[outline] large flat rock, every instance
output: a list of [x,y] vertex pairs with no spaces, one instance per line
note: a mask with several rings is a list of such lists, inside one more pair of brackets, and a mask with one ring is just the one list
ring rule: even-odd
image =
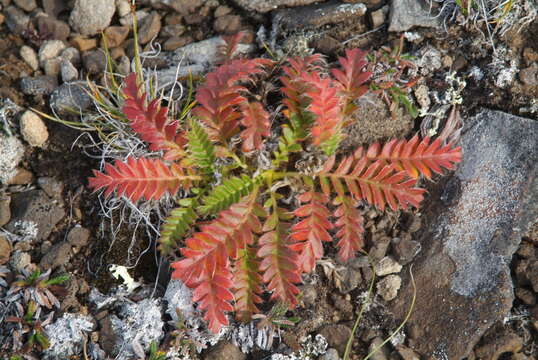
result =
[[[536,178],[536,165],[538,161],[538,122],[497,111],[483,110],[477,115],[468,121],[462,137],[464,160],[454,175],[450,178],[437,199],[433,196],[430,207],[423,210],[427,221],[419,237],[423,250],[414,262],[413,271],[417,288],[417,298],[413,314],[407,326],[411,346],[427,358],[445,360],[465,358],[484,333],[494,323],[503,319],[510,311],[514,297],[510,271],[510,261],[530,221],[538,216],[538,182]],[[409,307],[412,296],[412,287],[408,274],[399,297],[390,305],[397,318],[403,319]]]

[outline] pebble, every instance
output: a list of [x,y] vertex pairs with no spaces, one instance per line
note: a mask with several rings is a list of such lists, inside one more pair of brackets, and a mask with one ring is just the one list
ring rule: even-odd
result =
[[105,52],[99,49],[97,50],[93,50],[85,53],[82,57],[82,61],[86,70],[87,70],[89,74],[100,74],[104,72],[106,68],[106,57]]
[[[104,31],[104,35],[106,39],[106,44],[109,49],[117,47],[121,45],[126,39],[130,31],[129,27],[123,26],[110,26]],[[104,43],[102,43],[102,47],[104,48]]]
[[67,2],[66,2],[62,0],[42,0],[43,8],[46,14],[55,18],[57,18],[60,13],[65,10],[66,10]]
[[429,90],[427,86],[422,84],[415,88],[414,91],[415,97],[417,98],[417,102],[418,102],[422,109],[429,109],[431,102],[429,95]]
[[11,198],[7,195],[1,195],[0,193],[0,227],[1,227],[5,225],[10,221],[11,217],[11,212],[10,208]]
[[538,63],[534,63],[529,67],[524,69],[519,72],[519,78],[523,84],[530,86],[534,86],[538,85]]
[[26,12],[30,12],[34,10],[37,6],[36,0],[14,0],[14,3],[20,8],[26,11]]
[[70,29],[69,25],[65,22],[48,16],[37,16],[37,26],[40,32],[44,32],[51,33],[50,38],[57,40],[66,41],[70,34]]
[[77,225],[70,230],[67,236],[67,240],[72,246],[79,247],[83,247],[87,245],[89,240],[90,234],[90,230],[87,229]]
[[233,10],[229,7],[225,5],[221,5],[217,7],[214,12],[214,17],[217,18],[226,15],[230,14],[232,11]]
[[90,107],[92,103],[92,100],[86,91],[87,85],[85,81],[77,81],[75,82],[65,83],[57,88],[51,95],[49,100],[51,108],[52,108],[61,115],[72,114],[70,109],[82,112]]
[[31,18],[27,15],[20,9],[14,6],[8,6],[3,12],[6,18],[6,24],[11,32],[15,34],[20,35],[26,30],[27,30],[30,19]]
[[226,15],[216,18],[213,24],[213,28],[217,33],[232,34],[237,33],[241,28],[242,24],[241,21],[241,17],[238,15],[233,15],[229,14],[231,15]]
[[46,40],[40,47],[38,55],[41,66],[44,66],[44,61],[58,57],[62,51],[66,48],[65,44],[59,40]]
[[389,9],[388,5],[385,6],[375,11],[371,12],[370,13],[370,19],[371,25],[373,29],[377,28],[385,23],[387,14],[389,13]]
[[386,301],[390,301],[396,298],[402,282],[401,278],[397,275],[388,275],[379,281],[376,286],[378,294]]
[[[121,17],[119,21],[121,25],[130,27],[131,29],[133,25],[133,15],[132,13],[128,13],[128,14],[122,17]],[[140,28],[140,24],[143,19],[149,15],[148,11],[142,10],[138,10],[135,14],[139,28]]]
[[341,324],[331,324],[329,325],[325,325],[319,332],[327,341],[329,347],[336,349],[341,356],[344,354],[347,341],[351,335],[351,330],[348,326]]
[[37,54],[35,50],[29,46],[25,45],[24,45],[20,48],[19,53],[22,59],[35,71],[39,69],[39,62]]
[[121,56],[119,62],[118,60],[117,70],[120,74],[125,75],[129,74],[131,70],[131,63],[129,59],[126,55],[122,55],[124,56]]
[[72,43],[79,51],[84,52],[93,49],[97,47],[97,40],[93,38],[88,39],[81,36],[77,36],[71,40]]
[[2,265],[8,262],[10,258],[12,249],[11,243],[8,240],[6,236],[0,234],[0,265]]
[[397,238],[392,239],[392,247],[394,255],[396,259],[400,264],[405,265],[412,261],[415,256],[421,251],[421,244],[418,242],[413,240]]
[[13,177],[9,179],[10,180],[6,183],[9,185],[27,185],[32,183],[34,179],[33,173],[30,171],[23,168],[18,168],[15,173]]
[[169,25],[165,25],[162,29],[160,33],[161,36],[168,37],[178,37],[182,35],[186,30],[185,26],[181,24],[171,24]]
[[413,350],[403,345],[398,345],[396,348],[398,352],[403,359],[404,360],[420,360],[420,356]]
[[105,29],[109,26],[116,9],[115,2],[110,0],[76,0],[72,11],[69,18],[69,23],[74,30],[83,35],[94,35]]
[[58,58],[49,59],[45,60],[42,64],[43,69],[46,75],[56,78],[57,78],[60,73],[61,69],[61,60],[58,56]]
[[371,359],[374,360],[387,360],[388,358],[388,349],[385,345],[381,346],[382,345],[384,340],[380,337],[375,337],[372,341],[369,346],[368,352],[372,354]]
[[68,263],[72,255],[71,250],[71,245],[67,242],[64,241],[59,243],[52,246],[48,251],[41,259],[39,264],[40,268],[42,268],[46,270],[51,269],[55,269],[60,266]]
[[52,177],[40,177],[37,181],[38,184],[45,193],[49,196],[54,199],[61,199],[64,186],[62,182]]
[[439,17],[431,16],[428,7],[424,4],[415,0],[392,0],[391,5],[389,19],[389,26],[388,30],[391,32],[402,32],[407,31],[414,27],[438,27],[441,25],[441,21]]
[[326,353],[322,355],[319,359],[322,360],[339,360],[341,359],[339,355],[337,350],[333,348],[328,348],[330,349],[327,349]]
[[142,20],[139,25],[138,39],[140,44],[144,44],[148,43],[152,40],[157,37],[161,28],[161,16],[157,12],[153,12],[147,16]]
[[20,130],[23,137],[29,144],[33,146],[40,147],[46,142],[49,136],[46,125],[45,124],[39,115],[27,109],[23,114],[20,119]]
[[246,355],[235,345],[230,342],[226,341],[220,342],[209,351],[207,353],[203,358],[205,360],[242,360],[246,359]]
[[11,256],[9,263],[11,267],[15,270],[19,272],[22,272],[22,270],[29,268],[31,264],[31,257],[29,253],[19,251],[15,251]]
[[317,299],[318,295],[317,290],[315,285],[303,285],[299,287],[299,288],[301,292],[301,300],[305,306],[315,306]]
[[79,74],[77,69],[69,60],[65,59],[63,59],[60,64],[60,69],[61,77],[63,82],[69,82],[73,81],[77,79]]
[[177,49],[192,43],[194,42],[194,40],[190,35],[186,35],[184,36],[176,37],[172,37],[166,40],[164,44],[163,45],[163,49],[166,51],[173,51]]
[[131,6],[128,0],[117,0],[116,3],[116,10],[119,17],[123,17],[127,15],[131,12]]

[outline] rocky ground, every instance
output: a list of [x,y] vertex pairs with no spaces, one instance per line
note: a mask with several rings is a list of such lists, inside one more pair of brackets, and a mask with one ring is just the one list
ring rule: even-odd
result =
[[[412,307],[410,321],[373,355],[373,359],[538,359],[538,183],[535,176],[538,159],[538,5],[535,0],[507,1],[497,8],[485,0],[489,14],[459,8],[456,1],[380,0],[145,0],[135,1],[144,69],[158,73],[163,84],[180,79],[185,87],[190,74],[200,77],[213,65],[218,36],[246,31],[245,50],[256,56],[271,52],[276,56],[322,53],[330,63],[347,48],[358,47],[371,50],[397,47],[403,35],[404,53],[412,55],[420,79],[412,95],[420,116],[414,120],[402,107],[395,117],[374,96],[359,109],[360,126],[350,129],[347,146],[409,135],[420,130],[422,121],[434,122],[445,116],[451,105],[459,104],[465,124],[462,134],[464,160],[456,172],[429,185],[425,207],[412,213],[383,212],[364,206],[367,249],[375,262],[373,272],[365,256],[343,264],[336,262],[333,250],[304,281],[300,308],[290,311],[267,308],[275,320],[299,318],[295,326],[271,330],[237,324],[215,336],[208,333],[191,302],[189,291],[178,281],[170,281],[168,260],[160,257],[154,245],[155,232],[117,203],[117,209],[104,211],[102,199],[87,189],[87,177],[100,165],[95,146],[96,135],[72,127],[84,128],[85,114],[95,114],[95,106],[85,90],[87,80],[99,85],[107,84],[105,44],[119,74],[127,74],[135,51],[131,7],[128,0],[0,0],[0,358],[19,354],[30,359],[149,359],[150,344],[154,343],[172,359],[341,359],[355,320],[365,301],[368,305],[353,340],[351,359],[362,359],[394,333]],[[51,346],[42,351],[37,345],[23,353],[34,327],[41,327]],[[40,269],[42,285],[25,292],[17,282]],[[30,324],[6,321],[26,314],[30,298],[41,305]],[[369,298],[366,293],[375,270],[374,294]],[[67,123],[52,121],[43,114],[51,114]],[[73,117],[71,109],[79,109],[83,115]],[[157,224],[157,214],[148,215]]]

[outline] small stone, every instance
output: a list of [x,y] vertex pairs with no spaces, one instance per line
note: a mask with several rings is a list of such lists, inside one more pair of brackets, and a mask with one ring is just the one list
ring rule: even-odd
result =
[[416,0],[393,0],[391,4],[389,20],[389,32],[402,32],[407,31],[414,27],[438,27],[441,25],[441,21],[439,17],[432,16],[429,11],[426,5],[421,2],[417,2]]
[[165,24],[169,25],[173,25],[182,24],[183,20],[183,18],[181,14],[175,13],[171,13],[165,16]]
[[486,337],[483,345],[475,349],[476,356],[480,359],[497,360],[503,353],[517,353],[523,348],[523,340],[517,335],[509,330],[501,330],[500,333],[490,337]]
[[5,236],[0,234],[0,265],[2,265],[8,262],[10,258],[12,249],[11,243],[9,241]]
[[184,36],[176,37],[172,37],[165,41],[163,45],[163,49],[166,51],[173,51],[177,49],[192,43],[194,42],[194,40],[190,35],[186,35]]
[[82,57],[82,61],[86,70],[87,70],[89,74],[100,74],[104,72],[106,68],[106,57],[105,53],[101,50],[93,50],[85,53]]
[[384,24],[386,20],[386,16],[389,12],[389,8],[387,5],[375,11],[371,12],[370,13],[370,20],[371,24],[374,29],[379,27]]
[[76,226],[70,230],[67,236],[67,240],[72,246],[79,247],[83,247],[87,245],[90,235],[90,231],[87,229],[80,226]]
[[335,52],[340,46],[340,42],[336,39],[330,36],[326,35],[324,36],[323,36],[319,39],[315,40],[312,45],[315,49],[324,54],[331,54]]
[[444,55],[442,58],[442,64],[443,68],[451,69],[450,68],[452,67],[453,63],[453,59],[452,57],[448,55]]
[[76,68],[69,60],[63,59],[60,64],[60,69],[61,77],[63,82],[70,82],[76,80],[78,77],[78,71]]
[[420,356],[414,351],[411,349],[407,347],[402,345],[398,345],[396,348],[398,352],[403,359],[404,360],[420,360]]
[[161,36],[166,37],[178,37],[182,35],[186,30],[185,26],[181,24],[175,24],[173,25],[165,25],[162,29],[160,33]]
[[123,17],[127,15],[131,12],[131,6],[128,0],[117,0],[116,3],[116,5],[117,13],[119,17]]
[[[128,13],[127,15],[120,18],[120,24],[124,26],[128,26],[130,28],[134,27],[133,26],[133,15],[132,13]],[[142,10],[138,10],[135,14],[139,28],[141,23],[141,22],[144,18],[148,16],[150,14],[146,11]]]
[[214,21],[213,25],[213,29],[218,33],[231,34],[237,33],[241,28],[242,24],[241,21],[241,17],[238,15],[225,15],[220,17],[219,17]]
[[88,39],[81,36],[77,36],[71,40],[71,42],[79,51],[84,52],[93,49],[97,47],[97,40],[92,38]]
[[37,4],[35,0],[14,0],[14,3],[20,8],[26,11],[26,12],[30,12],[34,10],[37,6]]
[[382,258],[375,266],[375,272],[377,276],[384,276],[389,274],[398,273],[401,271],[402,267],[399,263],[389,256]]
[[16,175],[17,171],[17,167],[21,161],[23,157],[25,149],[23,144],[17,137],[13,136],[8,136],[0,133],[0,183],[8,183]]
[[48,16],[37,16],[37,27],[39,32],[44,33],[50,34],[50,38],[57,40],[66,41],[70,34],[70,27],[66,22],[52,18]]
[[51,177],[40,177],[37,181],[38,184],[45,193],[52,198],[57,199],[61,199],[63,188],[63,183]]
[[95,35],[109,26],[116,9],[115,2],[110,0],[76,0],[72,11],[70,15],[69,22],[72,28],[79,33],[83,35]]
[[351,335],[351,330],[348,326],[340,324],[331,324],[323,327],[319,332],[327,341],[329,347],[336,349],[341,356],[345,355],[344,354],[347,341]]
[[406,239],[394,238],[392,241],[392,248],[396,259],[400,264],[405,265],[412,261],[415,256],[421,251],[421,244],[416,241]]
[[118,63],[117,70],[119,73],[126,76],[131,70],[131,63],[129,59],[126,55],[122,55]]
[[30,145],[40,147],[46,142],[49,136],[46,125],[45,124],[39,115],[29,110],[25,111],[20,119],[20,130],[23,137]]
[[204,360],[242,360],[246,359],[246,354],[242,353],[238,347],[231,343],[227,341],[222,341],[215,346],[204,356]]
[[519,78],[523,84],[530,86],[534,86],[538,85],[538,63],[534,63],[529,67],[525,69],[524,69],[519,72]]
[[5,15],[3,15],[0,11],[0,25],[2,25],[4,23],[5,19]]
[[0,227],[2,227],[8,223],[10,221],[11,217],[11,212],[10,207],[11,199],[9,196],[0,194]]
[[322,360],[339,360],[341,359],[339,355],[337,350],[333,348],[328,348],[330,349],[327,349],[326,353],[322,355],[319,359]]
[[418,102],[422,109],[429,109],[430,105],[431,105],[431,101],[429,97],[429,90],[427,86],[422,84],[415,88],[414,93],[416,97]]
[[317,288],[313,285],[303,285],[298,287],[301,292],[301,300],[305,305],[306,306],[315,306],[316,302],[318,301],[317,296],[318,298]]
[[46,270],[51,269],[55,269],[60,266],[68,263],[72,255],[71,250],[71,245],[67,242],[64,241],[57,244],[53,245],[50,249],[41,259],[39,266]]
[[388,275],[381,280],[377,284],[377,291],[380,296],[386,301],[390,301],[396,298],[402,282],[401,278],[397,275]]
[[140,22],[140,25],[138,33],[138,39],[140,44],[144,44],[148,43],[152,40],[157,37],[161,28],[161,16],[156,12],[152,12]]
[[104,37],[102,41],[102,47],[104,47],[104,38],[106,38],[106,44],[108,48],[114,48],[120,46],[124,42],[128,35],[130,30],[129,27],[123,26],[109,26],[104,32]]
[[352,268],[353,267],[349,267],[344,270],[343,279],[340,287],[340,291],[345,294],[357,288],[362,281],[362,278],[360,270]]
[[46,14],[55,18],[57,18],[59,14],[63,11],[67,9],[67,2],[66,2],[62,0],[42,0],[43,8]]
[[374,245],[370,251],[369,253],[371,257],[375,260],[379,260],[383,258],[386,254],[391,241],[391,238],[387,236],[381,235],[383,236],[377,237],[375,238]]
[[58,56],[58,58],[49,59],[45,60],[42,64],[42,66],[46,75],[52,77],[57,78],[60,73],[61,69],[61,60]]
[[384,345],[382,345],[384,341],[381,337],[375,337],[371,342],[369,346],[369,353],[372,353],[371,359],[374,360],[387,360],[388,358],[388,348]]
[[37,55],[37,54],[34,49],[26,45],[24,45],[20,48],[19,53],[21,57],[34,71],[38,70],[39,66],[39,61]]
[[31,18],[22,11],[22,10],[17,7],[13,6],[8,6],[4,11],[5,18],[6,24],[11,32],[15,34],[20,35],[26,30],[28,29],[28,25]]
[[316,28],[331,24],[338,24],[347,21],[357,21],[357,18],[364,15],[367,10],[366,6],[362,3],[350,4],[344,4],[337,2],[329,2],[309,6],[286,9],[279,10],[274,12],[273,19],[274,26],[280,26],[285,29],[289,29]]
[[46,40],[41,46],[39,50],[39,60],[42,67],[45,60],[52,59],[58,57],[62,51],[66,48],[65,44],[59,40]]
[[31,257],[29,253],[19,251],[15,251],[12,255],[9,262],[10,266],[15,270],[19,272],[21,272],[26,269],[30,267],[31,263]]
[[64,115],[73,113],[73,111],[78,112],[82,112],[87,109],[92,105],[92,101],[86,90],[87,86],[86,82],[82,81],[78,81],[74,82],[66,83],[56,89],[50,96],[50,105],[57,113]]
[[55,90],[58,85],[58,80],[51,76],[43,75],[32,77],[28,76],[21,79],[21,90],[24,94],[29,95],[48,95]]
[[515,290],[515,294],[517,298],[521,300],[524,304],[529,305],[535,305],[536,303],[536,297],[533,292],[527,289],[523,288],[516,288]]
[[214,12],[214,17],[216,18],[230,14],[233,10],[229,7],[225,5],[221,5],[217,7]]
[[15,174],[12,178],[11,177],[7,183],[9,185],[27,185],[32,183],[34,179],[33,173],[30,171],[23,168],[18,168]]
[[113,60],[117,60],[123,56],[126,56],[125,49],[122,48],[124,47],[117,47],[110,50],[110,56]]

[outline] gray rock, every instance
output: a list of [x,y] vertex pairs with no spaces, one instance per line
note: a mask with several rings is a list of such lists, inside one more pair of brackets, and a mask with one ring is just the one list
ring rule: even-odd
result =
[[0,183],[7,183],[10,179],[16,175],[17,171],[17,167],[23,157],[24,153],[24,146],[20,140],[14,136],[10,136],[4,135],[0,133]]
[[339,360],[341,359],[339,355],[337,350],[333,348],[328,348],[330,349],[327,349],[326,353],[322,355],[319,359],[322,360]]
[[42,76],[30,77],[26,77],[22,78],[20,84],[21,90],[24,94],[29,95],[48,95],[56,89],[57,85],[57,78],[45,75],[44,75]]
[[39,115],[30,110],[26,110],[20,118],[20,131],[23,137],[31,146],[42,147],[47,140],[49,136],[47,128],[45,124]]
[[95,329],[96,325],[92,317],[87,315],[66,313],[54,322],[44,327],[51,346],[43,352],[44,360],[61,360],[70,357],[81,357],[82,355],[84,342],[90,332]]
[[381,346],[384,340],[379,337],[375,337],[369,345],[368,352],[371,353],[376,349],[378,350],[371,356],[372,360],[387,360],[388,358],[389,351],[386,345]]
[[308,28],[317,28],[329,24],[336,24],[347,20],[351,20],[364,15],[367,10],[366,6],[361,3],[352,4],[350,3],[338,3],[330,2],[289,9],[283,9],[275,12],[273,16],[273,27],[279,26],[286,29],[293,30]]
[[399,263],[403,265],[407,264],[412,261],[415,256],[420,252],[421,248],[421,244],[418,242],[413,240],[394,238],[392,241],[392,247],[394,255],[396,259]]
[[389,274],[398,273],[401,271],[402,267],[400,264],[391,257],[389,256],[385,256],[387,257],[384,257],[376,263],[374,268],[377,276],[384,276]]
[[93,50],[87,52],[83,54],[82,59],[85,68],[89,74],[100,74],[104,72],[106,68],[107,64],[106,55],[103,50]]
[[14,3],[20,8],[26,11],[26,12],[30,12],[34,10],[37,6],[36,0],[14,0]]
[[50,96],[50,105],[52,109],[61,115],[74,114],[72,113],[82,112],[88,109],[92,104],[91,98],[87,92],[87,84],[83,81],[77,81],[63,84],[56,89]]
[[116,0],[117,13],[119,17],[123,17],[127,15],[131,12],[131,6],[128,0]]
[[13,232],[16,228],[17,221],[26,222],[35,222],[37,225],[37,240],[42,240],[48,237],[56,225],[65,215],[64,209],[54,202],[41,190],[32,190],[12,195],[12,203],[11,207],[12,213],[12,220],[5,226],[8,230]]
[[440,51],[436,48],[430,45],[427,45],[423,47],[415,54],[416,58],[415,64],[419,67],[420,73],[423,75],[427,75],[436,71],[442,68],[442,55]]
[[146,16],[140,23],[139,28],[138,39],[140,44],[144,44],[148,43],[153,39],[157,37],[161,28],[161,16],[155,11]]
[[48,59],[43,62],[42,63],[42,67],[45,73],[45,75],[57,78],[60,73],[61,68],[60,66],[61,62],[61,58],[54,58],[52,59]]
[[347,341],[351,335],[351,330],[348,326],[340,324],[331,324],[323,327],[319,332],[327,341],[329,347],[336,349],[341,357],[344,354]]
[[378,294],[386,301],[390,301],[396,298],[397,295],[402,283],[401,277],[397,275],[388,275],[379,281],[376,286]]
[[9,261],[9,265],[16,271],[18,272],[22,272],[22,270],[29,270],[30,265],[32,264],[31,261],[31,256],[27,252],[17,251],[13,252]]
[[71,245],[65,241],[60,242],[60,243],[53,245],[41,259],[39,264],[40,268],[47,270],[50,269],[55,269],[60,266],[68,263],[72,255],[71,249]]
[[[423,249],[414,261],[413,270],[417,292],[415,308],[421,311],[414,312],[408,324],[413,328],[413,349],[429,358],[438,359],[442,356],[451,359],[466,358],[481,337],[494,323],[501,322],[510,312],[514,298],[510,269],[510,262],[530,221],[538,217],[538,182],[536,178],[536,167],[538,163],[538,125],[535,121],[492,110],[483,110],[473,118],[468,120],[462,136],[464,155],[463,162],[444,188],[440,203],[422,213],[432,214],[428,220],[423,219],[422,245]],[[403,319],[408,309],[413,290],[407,274],[399,299],[390,305],[397,319]]]
[[95,35],[109,26],[116,9],[115,2],[108,0],[76,0],[72,11],[70,15],[69,22],[73,29],[83,35]]
[[152,5],[156,8],[169,8],[174,10],[185,16],[195,13],[197,9],[203,5],[206,0],[191,0],[187,1],[179,0],[150,0]]
[[57,18],[59,14],[63,11],[67,9],[67,2],[66,2],[62,0],[42,0],[43,8],[46,14],[55,18]]
[[184,25],[180,24],[171,24],[169,25],[165,25],[162,29],[160,33],[161,36],[170,37],[178,37],[182,35],[187,29]]
[[42,67],[45,60],[52,59],[58,57],[62,51],[66,48],[65,44],[59,40],[50,40],[43,42],[39,50],[39,60]]
[[61,199],[63,188],[63,183],[51,177],[40,177],[37,181],[38,184],[45,193],[52,198],[57,199],[57,200]]
[[242,360],[246,359],[246,355],[235,345],[227,341],[220,342],[207,353],[203,358],[205,360]]
[[78,49],[74,47],[69,47],[65,49],[64,49],[60,55],[62,59],[70,61],[74,66],[78,66],[81,62],[81,58],[80,53]]
[[34,49],[26,45],[24,45],[20,48],[19,53],[21,57],[34,71],[38,70],[39,66],[39,61],[36,53]]
[[39,32],[44,33],[50,34],[50,38],[56,40],[63,41],[67,41],[70,34],[70,29],[69,25],[65,22],[54,18],[53,17],[41,15],[37,17],[37,27]]
[[266,13],[282,7],[293,7],[302,6],[314,3],[320,0],[234,0],[235,3],[243,8],[248,11],[254,11],[262,13]]
[[69,60],[65,59],[62,59],[60,65],[60,71],[61,77],[63,82],[70,82],[78,79],[78,71],[76,67]]
[[10,202],[11,204],[11,197],[7,195],[0,194],[0,227],[4,226],[6,224],[10,221],[11,217]]
[[67,238],[67,240],[72,246],[81,247],[86,246],[88,242],[90,235],[90,231],[87,229],[77,225],[69,231]]
[[435,17],[435,14],[430,13],[428,8],[426,2],[414,0],[392,0],[389,18],[389,31],[394,32],[402,32],[407,31],[415,27],[439,27],[441,24],[441,17]]
[[11,32],[20,35],[26,30],[28,29],[28,25],[30,20],[29,16],[25,14],[25,12],[14,6],[9,6],[3,11],[6,17],[6,24]]

